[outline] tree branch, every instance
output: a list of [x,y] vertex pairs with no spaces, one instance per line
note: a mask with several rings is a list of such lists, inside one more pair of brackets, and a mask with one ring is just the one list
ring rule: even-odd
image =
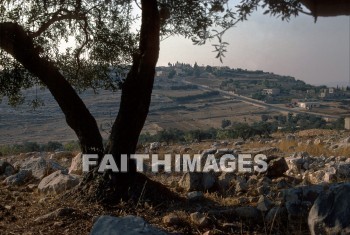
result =
[[[42,24],[36,32],[30,32],[29,34],[31,38],[34,38],[39,36],[44,32],[52,25],[57,22],[65,20],[84,20],[85,16],[86,17],[84,13],[79,13],[75,11],[74,12],[66,10],[67,9],[61,9],[52,14],[52,17],[46,22]],[[64,12],[67,14],[62,15],[62,12]]]
[[35,47],[33,40],[23,28],[23,27],[16,23],[6,22],[4,23],[0,23],[0,48],[13,56],[15,60],[22,64],[27,70],[39,78],[40,81],[46,85],[59,105],[65,116],[67,124],[74,130],[79,140],[83,153],[97,153],[101,155],[103,152],[103,145],[102,138],[97,125],[96,121],[78,95],[69,83],[63,76],[55,64],[45,59],[40,57],[38,52]]

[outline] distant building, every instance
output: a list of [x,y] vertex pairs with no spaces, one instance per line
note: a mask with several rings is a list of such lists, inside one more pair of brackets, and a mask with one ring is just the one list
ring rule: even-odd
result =
[[350,117],[347,117],[343,120],[345,120],[345,125],[344,126],[346,130],[350,130]]
[[320,107],[320,103],[316,102],[299,102],[298,105],[300,108],[308,109],[308,110],[313,108]]
[[280,89],[276,88],[271,88],[273,89],[263,89],[262,94],[265,95],[276,95],[280,94]]
[[176,75],[179,76],[185,76],[185,74],[183,70],[184,69],[176,68],[175,67]]
[[311,95],[315,95],[315,93],[316,93],[314,89],[309,89],[308,91],[307,89],[307,94]]

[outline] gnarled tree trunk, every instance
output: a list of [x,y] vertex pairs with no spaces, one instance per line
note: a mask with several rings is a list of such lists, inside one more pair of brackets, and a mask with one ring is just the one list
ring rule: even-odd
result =
[[30,72],[36,76],[46,85],[57,102],[65,115],[67,124],[74,130],[78,138],[83,153],[96,153],[101,156],[103,152],[103,145],[102,138],[97,125],[96,121],[80,98],[72,87],[55,66],[55,65],[46,59],[40,57],[38,52],[33,43],[32,39],[22,27],[15,23],[6,22],[4,23],[0,23],[0,47],[10,54]]
[[[112,153],[118,165],[120,165],[120,158],[121,154],[131,154],[135,153],[138,139],[148,114],[150,105],[155,73],[155,68],[158,60],[160,39],[159,40],[160,28],[160,22],[158,8],[156,0],[142,0],[142,23],[141,27],[139,51],[134,57],[133,64],[122,87],[122,92],[119,112],[113,125],[112,130],[106,150],[106,153]],[[128,173],[124,173],[112,174],[111,181],[112,185],[117,186],[116,191],[123,193],[128,187],[134,183],[136,167],[134,163],[129,158],[129,169]]]

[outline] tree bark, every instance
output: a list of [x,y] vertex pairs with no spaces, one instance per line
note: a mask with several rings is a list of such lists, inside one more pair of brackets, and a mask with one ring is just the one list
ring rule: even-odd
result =
[[[120,165],[120,158],[121,154],[127,154],[129,158],[131,154],[135,153],[139,136],[143,127],[149,111],[154,80],[155,72],[155,68],[158,60],[160,39],[159,40],[160,28],[160,22],[158,8],[156,0],[141,0],[142,12],[142,22],[141,26],[139,51],[134,57],[132,66],[122,87],[121,101],[119,111],[113,126],[106,150],[105,152],[113,155],[118,165]],[[136,164],[129,159],[129,168],[128,173],[112,174],[111,183],[117,187],[116,191],[121,191],[125,190],[133,184],[135,180]],[[141,185],[143,182],[139,182]]]
[[40,57],[39,53],[32,40],[21,26],[15,23],[6,22],[4,23],[0,23],[0,47],[15,58],[19,62],[30,72],[39,78],[48,88],[59,105],[65,116],[67,124],[74,130],[78,138],[83,153],[94,153],[102,156],[103,152],[103,144],[102,137],[99,131],[96,121],[80,98],[72,87],[59,71],[54,64],[46,59]]

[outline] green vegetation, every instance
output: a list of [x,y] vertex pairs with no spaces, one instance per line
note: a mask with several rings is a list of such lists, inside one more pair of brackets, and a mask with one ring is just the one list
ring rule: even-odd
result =
[[218,91],[209,91],[201,94],[191,95],[179,97],[171,97],[174,101],[181,102],[186,102],[201,99],[207,98],[212,96],[216,96],[220,94]]
[[268,137],[274,131],[276,131],[276,127],[269,123],[258,122],[251,125],[244,123],[233,123],[229,129],[219,129],[211,128],[207,130],[197,130],[183,131],[176,129],[172,129],[164,130],[159,132],[155,135],[148,134],[150,133],[142,134],[139,139],[139,143],[158,142],[174,143],[177,142],[196,142],[204,140],[214,140],[242,138],[245,140],[251,137],[257,136],[264,137]]
[[152,142],[164,142],[168,143],[185,142],[198,142],[204,140],[217,140],[241,138],[246,140],[252,137],[257,136],[264,138],[268,138],[273,133],[278,131],[289,132],[293,132],[298,130],[315,129],[335,129],[337,130],[344,129],[344,118],[339,118],[338,120],[328,123],[320,117],[307,114],[300,114],[294,115],[290,114],[286,116],[282,115],[270,116],[264,114],[261,117],[262,121],[251,123],[253,124],[243,123],[233,123],[229,120],[222,120],[222,129],[218,128],[219,129],[212,128],[205,130],[195,130],[185,131],[174,129],[163,130],[154,135],[150,135],[149,133],[141,134],[138,142],[141,144]]
[[0,146],[0,156],[5,155],[10,155],[22,153],[33,152],[44,152],[65,151],[79,151],[80,149],[79,145],[77,141],[73,141],[63,144],[59,142],[53,141],[49,141],[48,143],[44,144],[39,144],[35,142],[27,142],[20,144],[8,145],[4,145]]
[[170,86],[170,89],[173,90],[193,90],[198,89],[198,86],[196,85],[191,84],[188,84],[184,85],[178,85]]
[[229,120],[223,119],[225,120],[222,120],[221,126],[223,129],[231,125],[232,124],[230,120]]

